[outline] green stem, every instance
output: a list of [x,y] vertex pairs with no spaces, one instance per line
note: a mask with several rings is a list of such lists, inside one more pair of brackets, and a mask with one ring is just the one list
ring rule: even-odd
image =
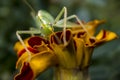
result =
[[80,71],[82,70],[74,69],[65,69],[61,68],[57,68],[55,69],[54,80],[90,80],[88,76],[88,70]]

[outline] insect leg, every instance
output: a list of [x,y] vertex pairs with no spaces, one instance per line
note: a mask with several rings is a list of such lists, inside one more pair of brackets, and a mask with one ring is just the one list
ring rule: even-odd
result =
[[[68,20],[76,18],[74,19],[76,19],[79,24],[80,22],[81,27],[85,30],[87,34],[91,37],[90,33],[89,33],[80,19],[75,15],[70,15],[72,16],[68,16],[67,19]],[[63,20],[64,19],[60,20],[59,22]]]
[[40,34],[42,32],[36,31],[17,31],[16,33],[17,37],[23,46],[24,48],[27,52],[29,56],[28,61],[28,63],[31,59],[31,54],[27,47],[26,46],[21,36],[19,35],[22,34]]
[[66,41],[66,28],[67,16],[67,9],[68,8],[64,7],[63,8],[58,15],[55,20],[53,24],[53,26],[57,23],[62,16],[63,14],[64,16],[63,22],[64,20],[63,27],[63,35],[64,33],[63,40],[65,46],[67,42]]
[[56,18],[54,22],[55,25],[60,19],[65,11],[66,7],[63,7],[62,9]]
[[[36,29],[37,28],[30,27],[29,30],[31,31],[35,31]],[[34,37],[34,33],[30,33],[32,37],[33,35]]]
[[64,33],[63,40],[65,46],[67,42],[66,41],[66,28],[67,16],[67,9],[68,8],[64,7],[64,22],[63,33]]

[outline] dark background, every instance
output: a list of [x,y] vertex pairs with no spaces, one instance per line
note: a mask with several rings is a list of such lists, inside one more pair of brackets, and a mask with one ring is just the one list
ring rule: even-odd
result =
[[[29,8],[23,1],[24,0],[0,0],[0,80],[12,80],[13,78],[13,76],[16,72],[15,68],[15,64],[17,60],[17,58],[16,54],[13,49],[15,42],[18,41],[18,40],[15,33],[18,30],[28,30],[30,26],[31,27],[34,26],[34,22],[30,14],[31,10]],[[47,10],[47,11],[55,17],[57,16],[57,15],[63,7],[64,6],[66,6],[68,10],[68,15],[76,14],[81,20],[88,21],[96,19],[104,19],[108,22],[100,26],[99,29],[103,29],[102,28],[116,32],[119,36],[120,32],[120,0],[30,0],[27,2],[29,2],[36,11],[36,12],[41,9]],[[93,54],[91,63],[90,70],[91,80],[120,80],[120,39],[117,39],[105,44],[104,45],[97,48],[95,50]],[[50,71],[45,73],[39,78],[42,80],[48,80],[52,79]]]

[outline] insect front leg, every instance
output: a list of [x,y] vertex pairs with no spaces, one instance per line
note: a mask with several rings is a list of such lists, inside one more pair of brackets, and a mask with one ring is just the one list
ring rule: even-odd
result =
[[21,36],[19,35],[22,34],[40,34],[42,32],[38,31],[17,31],[16,33],[17,37],[22,45],[23,45],[24,48],[28,54],[29,58],[28,56],[28,63],[31,59],[31,53],[26,46]]
[[60,19],[65,12],[67,12],[66,6],[65,8],[64,6],[58,15],[57,15],[56,19],[55,19],[53,24],[56,24]]
[[64,7],[63,8],[58,15],[55,20],[53,26],[59,21],[63,14],[64,16],[63,22],[64,20],[63,25],[63,35],[64,33],[63,41],[65,46],[67,44],[66,37],[66,28],[67,16],[67,9],[68,8]]

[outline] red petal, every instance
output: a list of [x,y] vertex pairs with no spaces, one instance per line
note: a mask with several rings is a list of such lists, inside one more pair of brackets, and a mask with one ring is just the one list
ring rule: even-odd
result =
[[[55,34],[51,35],[50,39],[50,43],[54,43],[53,42],[57,44],[59,44],[63,43],[63,40],[64,34],[61,30],[61,32],[56,32]],[[71,37],[71,31],[70,30],[66,30],[66,41],[69,41]]]
[[[66,41],[69,41],[71,37],[71,31],[70,30],[66,30]],[[61,41],[63,42],[64,33],[62,33],[62,36]]]
[[[59,44],[61,43],[61,40],[60,39],[62,32],[57,32],[51,36],[50,39],[50,43],[54,43],[53,42],[57,44]],[[58,42],[58,40],[59,40],[59,41]],[[60,42],[60,43],[59,43],[59,42]]]
[[48,42],[44,39],[40,37],[36,36],[35,37],[31,37],[28,41],[28,44],[32,47],[36,45],[41,45],[43,40],[44,43],[46,43]]
[[[33,48],[29,47],[28,46],[28,50],[33,53],[38,53],[39,51]],[[27,51],[24,49],[23,49],[18,53],[18,57],[19,57],[25,52]]]
[[25,62],[22,68],[21,73],[16,76],[15,76],[14,80],[33,80],[34,77],[33,72],[29,65],[29,63]]

